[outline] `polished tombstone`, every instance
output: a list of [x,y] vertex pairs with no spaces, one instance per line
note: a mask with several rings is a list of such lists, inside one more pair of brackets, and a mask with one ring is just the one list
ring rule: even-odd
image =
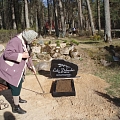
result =
[[[72,78],[76,77],[78,69],[78,66],[72,63],[68,62],[64,60],[58,59],[54,59],[53,61],[52,59],[50,71],[51,77],[57,79],[52,83],[51,89],[52,91],[52,96],[55,97],[70,96],[75,96],[76,94],[75,90],[74,81]],[[58,80],[57,78],[61,78],[59,79]]]
[[78,67],[76,64],[71,63],[64,60],[59,59],[55,59],[51,61],[51,65],[50,72],[51,77],[56,78],[68,78],[75,77],[77,75]]

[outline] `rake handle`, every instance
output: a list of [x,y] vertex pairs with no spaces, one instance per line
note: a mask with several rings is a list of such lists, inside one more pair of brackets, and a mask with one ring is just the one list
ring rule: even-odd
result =
[[36,74],[35,72],[34,74],[39,84],[42,91],[43,94],[44,92],[44,91],[40,83]]
[[[33,71],[35,76],[41,89],[42,91],[43,94],[44,92],[44,91],[38,78],[34,70]],[[28,57],[28,60],[32,69],[33,69],[32,65]]]

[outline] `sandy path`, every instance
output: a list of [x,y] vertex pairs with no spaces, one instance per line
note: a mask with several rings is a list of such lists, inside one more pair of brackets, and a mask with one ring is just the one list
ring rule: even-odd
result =
[[[100,95],[104,95],[106,91],[105,92],[105,88],[109,86],[108,85],[105,81],[97,77],[90,74],[80,74],[77,76],[81,76],[78,78],[74,79],[75,88],[76,92],[76,96],[62,97],[53,97],[50,93],[51,85],[53,80],[55,79],[48,79],[48,78],[41,75],[38,75],[38,77],[44,90],[46,94],[42,95],[37,93],[42,92],[38,83],[34,75],[30,75],[26,76],[26,79],[23,85],[21,96],[29,102],[25,104],[20,104],[23,109],[27,110],[27,114],[21,115],[12,113],[10,105],[9,107],[5,109],[0,111],[0,120],[119,120],[117,116],[118,112],[118,110],[116,106]],[[3,91],[1,97],[0,95],[0,99],[2,99],[7,103],[9,104],[7,100],[5,98],[6,95],[8,100],[9,98],[10,100],[10,92],[8,89],[7,91]]]

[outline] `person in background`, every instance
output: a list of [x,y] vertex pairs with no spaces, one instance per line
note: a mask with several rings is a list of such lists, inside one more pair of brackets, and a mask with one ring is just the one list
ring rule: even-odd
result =
[[28,46],[38,37],[38,33],[33,30],[24,30],[24,31],[14,37],[8,42],[4,52],[3,53],[0,58],[0,77],[4,80],[5,80],[8,86],[11,90],[11,91],[13,98],[12,112],[15,113],[21,114],[25,114],[27,112],[21,108],[19,104],[20,103],[25,103],[28,101],[21,99],[20,94],[22,86],[22,81],[23,83],[26,67],[26,66],[35,73],[36,73],[36,71],[29,54],[27,47]]
[[76,34],[76,28],[72,28],[72,31],[73,35]]

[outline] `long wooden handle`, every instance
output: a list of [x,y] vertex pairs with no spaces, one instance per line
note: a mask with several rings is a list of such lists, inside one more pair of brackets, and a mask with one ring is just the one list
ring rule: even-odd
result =
[[[33,71],[35,76],[41,89],[44,94],[44,91],[38,78],[34,70]],[[33,67],[28,57],[28,60],[32,69],[33,69]]]
[[43,93],[44,93],[44,91],[40,83],[36,74],[37,73],[34,73],[37,80],[40,86]]

